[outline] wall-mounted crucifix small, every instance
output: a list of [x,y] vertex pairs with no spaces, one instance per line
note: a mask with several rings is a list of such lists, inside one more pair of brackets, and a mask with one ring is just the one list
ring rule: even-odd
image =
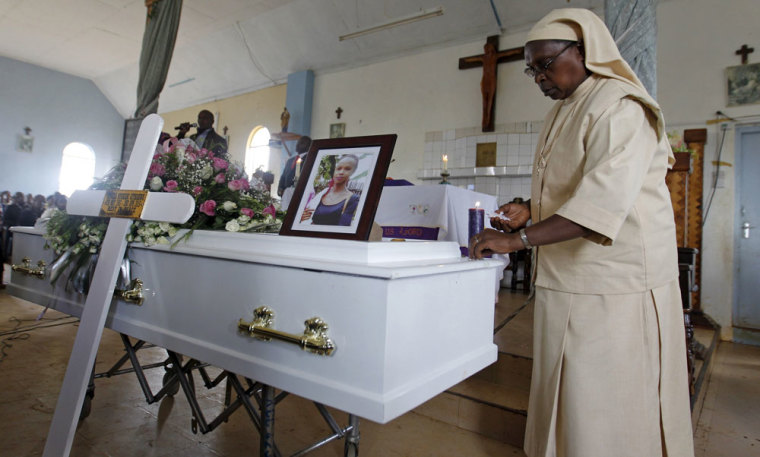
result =
[[340,119],[343,111],[341,107],[338,107],[335,112],[336,112],[337,118],[338,119]]
[[507,49],[500,51],[498,49],[499,36],[495,35],[487,38],[487,42],[484,46],[484,54],[460,58],[459,61],[459,70],[483,66],[483,75],[481,81],[482,104],[482,132],[490,132],[494,131],[494,121],[495,101],[497,81],[497,65],[504,62],[515,61],[524,59],[524,47]]
[[748,58],[748,54],[754,52],[754,48],[750,48],[745,44],[743,44],[741,48],[735,51],[736,56],[737,55],[741,55],[741,61],[742,65],[747,64]]

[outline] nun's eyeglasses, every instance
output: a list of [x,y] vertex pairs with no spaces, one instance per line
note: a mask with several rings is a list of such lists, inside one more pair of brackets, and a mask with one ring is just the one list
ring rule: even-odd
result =
[[577,41],[570,43],[564,47],[561,51],[554,56],[547,60],[537,68],[532,66],[528,66],[524,69],[524,73],[529,77],[533,79],[540,74],[546,75],[546,72],[550,70],[551,65],[555,62],[556,59],[562,55],[565,51],[571,47],[576,45],[580,46],[582,44]]

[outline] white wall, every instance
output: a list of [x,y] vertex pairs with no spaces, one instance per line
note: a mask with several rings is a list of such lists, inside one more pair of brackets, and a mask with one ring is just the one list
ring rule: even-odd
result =
[[[58,190],[58,183],[62,151],[69,142],[81,142],[90,145],[96,153],[95,176],[101,176],[120,160],[124,120],[91,81],[7,58],[0,57],[0,189],[28,193],[48,195]],[[34,142],[33,152],[29,153],[16,151],[16,139],[26,125],[30,127]]]
[[[708,140],[705,148],[704,191],[705,207],[713,186],[713,161],[717,160],[722,124],[727,128],[720,161],[734,164],[734,127],[738,124],[731,122],[709,125],[705,122],[716,118],[715,113],[719,110],[746,123],[760,121],[760,108],[760,104],[728,108],[725,69],[742,63],[735,51],[745,44],[756,49],[755,53],[749,55],[749,63],[760,63],[760,2],[756,0],[672,0],[659,3],[658,12],[658,98],[671,128],[707,128]],[[734,203],[735,187],[733,167],[721,167],[726,173],[725,187],[717,189],[704,227],[702,253],[702,275],[701,308],[722,326],[722,337],[730,340],[732,319],[734,258],[734,236],[738,231],[734,225]]]

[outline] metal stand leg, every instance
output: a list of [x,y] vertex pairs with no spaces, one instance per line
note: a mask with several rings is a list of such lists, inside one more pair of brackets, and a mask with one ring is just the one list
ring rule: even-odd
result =
[[274,438],[275,402],[274,387],[267,385],[263,385],[261,393],[260,418],[260,457],[275,457]]
[[358,457],[359,453],[359,442],[360,438],[359,425],[359,419],[357,416],[349,414],[348,419],[349,424],[348,425],[349,430],[345,438],[344,447],[344,457]]

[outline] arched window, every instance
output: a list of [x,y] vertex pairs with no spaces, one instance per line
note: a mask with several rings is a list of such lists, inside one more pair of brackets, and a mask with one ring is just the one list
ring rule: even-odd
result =
[[259,167],[264,171],[274,171],[270,162],[271,155],[269,146],[270,134],[268,129],[262,126],[257,126],[251,132],[248,139],[245,157],[245,171],[250,177]]
[[59,192],[69,197],[76,190],[81,189],[85,189],[91,185],[93,181],[95,166],[95,154],[92,148],[88,145],[82,143],[74,142],[67,145],[64,149],[62,155],[62,162],[59,177]]

